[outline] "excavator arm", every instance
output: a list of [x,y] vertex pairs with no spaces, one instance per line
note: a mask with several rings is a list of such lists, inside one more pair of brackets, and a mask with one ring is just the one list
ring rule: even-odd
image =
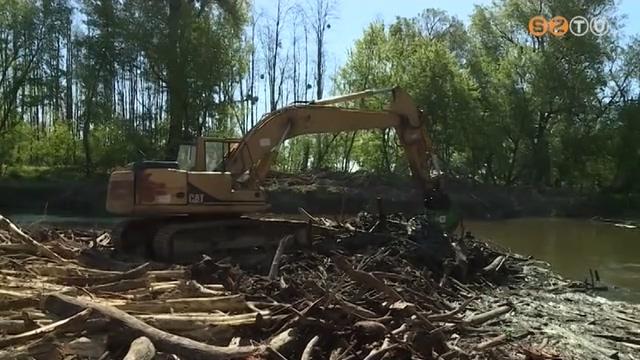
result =
[[[411,172],[419,187],[425,194],[435,186],[437,179],[432,176],[432,170],[438,170],[433,153],[432,144],[421,118],[420,113],[410,96],[402,88],[378,90],[370,90],[338,97],[316,101],[308,104],[288,106],[268,114],[246,135],[234,150],[229,153],[223,165],[239,186],[251,187],[261,183],[268,170],[275,155],[275,150],[287,139],[306,134],[333,133],[360,130],[394,128],[408,160]],[[391,106],[386,111],[365,111],[342,108],[333,105],[340,103],[374,95],[381,92],[391,92],[392,96]]]

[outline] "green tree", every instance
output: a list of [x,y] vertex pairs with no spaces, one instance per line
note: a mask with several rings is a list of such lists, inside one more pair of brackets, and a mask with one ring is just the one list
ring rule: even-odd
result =
[[240,56],[242,28],[246,20],[246,4],[240,1],[228,0],[194,2],[183,0],[168,0],[158,3],[141,0],[130,0],[124,3],[126,33],[129,41],[144,53],[152,74],[167,87],[170,119],[166,151],[166,158],[175,158],[180,142],[202,132],[205,126],[226,99],[222,90],[225,82],[239,80],[244,68],[238,69],[236,63],[242,63]]

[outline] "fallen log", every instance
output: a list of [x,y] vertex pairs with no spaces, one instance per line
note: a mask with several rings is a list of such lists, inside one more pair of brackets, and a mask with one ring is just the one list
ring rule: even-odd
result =
[[363,271],[355,270],[344,256],[336,255],[332,257],[332,259],[336,266],[345,273],[353,280],[366,286],[377,290],[385,294],[395,301],[403,301],[402,297],[397,292],[369,273]]
[[147,273],[150,263],[145,263],[126,272],[117,273],[113,275],[97,276],[93,275],[85,276],[76,276],[64,277],[59,280],[62,283],[66,285],[86,287],[117,282],[123,280],[135,279],[141,277]]
[[99,304],[89,301],[77,299],[62,295],[50,295],[44,299],[44,308],[59,316],[83,309],[90,309],[122,324],[127,336],[133,339],[142,336],[147,337],[159,351],[174,354],[182,358],[195,360],[240,358],[264,352],[265,348],[261,346],[249,346],[229,348],[210,345],[186,338],[168,333],[147,324],[133,316],[123,311],[111,306]]
[[495,258],[489,265],[485,266],[482,270],[483,273],[491,273],[496,272],[505,260],[507,256],[501,255]]
[[320,339],[321,338],[317,335],[316,335],[309,341],[305,347],[301,356],[301,360],[311,360],[315,345],[317,344]]
[[211,297],[220,296],[224,294],[224,287],[221,285],[214,290],[208,286],[204,286],[193,279],[188,281],[181,281],[178,283],[177,288],[182,295],[188,297]]
[[[202,313],[200,314],[164,314],[140,315],[135,316],[148,324],[161,329],[169,331],[187,331],[212,326],[228,326],[232,327],[236,326],[251,325],[255,324],[259,319],[264,320],[268,320],[273,318],[257,313],[253,313],[237,315],[218,315]],[[281,319],[287,316],[283,315],[274,318]]]
[[112,293],[124,292],[140,288],[145,288],[149,287],[150,283],[148,278],[137,278],[139,279],[123,280],[118,281],[111,283],[97,285],[90,287],[87,290],[93,293],[102,292],[114,292]]
[[66,262],[67,260],[63,258],[25,233],[8,219],[1,215],[0,216],[0,228],[4,228],[24,243],[26,244],[36,251],[37,254],[56,261],[62,262]]
[[84,309],[72,316],[64,319],[39,328],[19,334],[8,336],[0,339],[0,348],[3,348],[23,342],[43,337],[44,336],[77,324],[86,321],[91,312],[91,309]]
[[492,310],[472,316],[464,320],[464,322],[473,325],[477,325],[481,324],[510,312],[513,308],[507,305],[504,305]]
[[297,337],[297,333],[295,329],[290,328],[278,334],[272,338],[269,342],[269,348],[280,354],[284,350],[291,346],[296,341]]
[[152,342],[146,337],[143,336],[136,339],[132,342],[128,351],[123,360],[152,360],[155,356],[156,351],[154,346]]
[[278,246],[275,254],[273,258],[268,276],[268,280],[275,280],[278,276],[279,267],[281,258],[284,253],[285,249],[293,238],[293,235],[287,235],[281,239]]
[[168,299],[160,301],[155,300],[149,301],[144,301],[128,303],[116,306],[119,309],[133,312],[153,314],[171,312],[204,312],[217,310],[230,312],[241,311],[245,311],[249,310],[244,295],[239,294],[237,295],[223,296],[208,298],[186,298]]
[[497,346],[503,343],[507,340],[507,336],[504,334],[502,334],[481,343],[476,346],[475,349],[477,351],[483,351],[490,348]]
[[42,276],[48,276],[56,278],[88,276],[99,277],[118,276],[124,272],[99,270],[81,266],[64,266],[44,264],[35,264],[33,265],[27,265],[26,268],[35,273]]

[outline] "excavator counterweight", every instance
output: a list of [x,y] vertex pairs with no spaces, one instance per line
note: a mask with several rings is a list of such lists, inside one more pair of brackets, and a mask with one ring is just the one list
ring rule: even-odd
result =
[[[106,207],[109,212],[133,218],[118,224],[111,234],[117,247],[125,252],[137,252],[164,261],[187,262],[204,254],[223,256],[246,253],[248,249],[257,249],[260,254],[276,246],[283,234],[296,234],[297,242],[308,242],[303,221],[273,221],[259,220],[247,216],[268,210],[269,204],[261,185],[275,156],[275,151],[287,139],[302,135],[374,129],[394,128],[408,160],[412,175],[423,194],[429,193],[438,179],[431,174],[435,167],[431,141],[427,134],[418,109],[409,95],[402,89],[398,87],[392,89],[370,90],[302,104],[290,105],[267,114],[241,139],[219,139],[200,137],[194,143],[181,145],[175,162],[145,161],[131,164],[112,173],[109,181]],[[352,109],[335,105],[375,95],[381,93],[391,93],[390,107],[381,111],[369,111]]]

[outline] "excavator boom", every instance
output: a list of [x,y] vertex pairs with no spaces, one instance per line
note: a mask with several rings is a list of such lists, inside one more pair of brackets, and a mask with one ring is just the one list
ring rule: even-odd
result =
[[[266,171],[253,171],[258,168],[266,169],[273,158],[270,154],[287,139],[307,134],[334,133],[361,130],[395,128],[408,160],[412,174],[423,192],[429,191],[433,186],[434,181],[430,171],[436,167],[433,161],[432,143],[420,118],[420,113],[408,94],[400,88],[370,90],[313,102],[311,104],[290,106],[268,114],[245,136],[239,144],[228,156],[224,163],[224,168],[228,170],[236,181],[247,182],[254,185],[262,182]],[[376,94],[389,92],[393,95],[390,109],[382,111],[366,111],[342,108],[330,105],[372,96]]]

